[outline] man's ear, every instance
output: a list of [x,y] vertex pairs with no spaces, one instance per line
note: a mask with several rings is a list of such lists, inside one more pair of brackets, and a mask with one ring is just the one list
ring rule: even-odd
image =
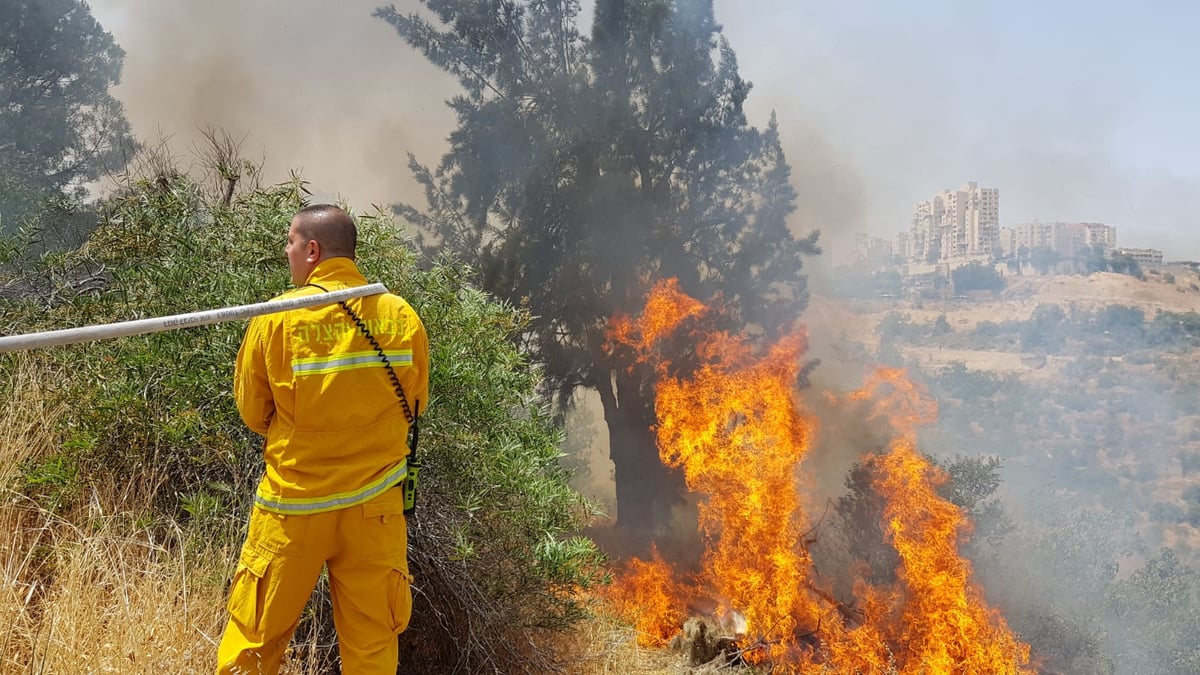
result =
[[310,239],[307,245],[307,252],[305,260],[310,263],[316,263],[320,261],[321,252],[320,243],[315,239]]

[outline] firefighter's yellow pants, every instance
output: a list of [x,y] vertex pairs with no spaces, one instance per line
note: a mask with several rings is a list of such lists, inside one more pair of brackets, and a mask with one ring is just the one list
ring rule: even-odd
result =
[[324,565],[328,564],[331,595],[343,674],[395,674],[398,660],[397,637],[408,625],[412,607],[402,489],[389,489],[375,499],[355,507],[309,515],[280,515],[254,507],[250,520],[249,531],[231,587],[228,607],[230,618],[219,647],[217,673],[275,674],[278,670],[285,651]]

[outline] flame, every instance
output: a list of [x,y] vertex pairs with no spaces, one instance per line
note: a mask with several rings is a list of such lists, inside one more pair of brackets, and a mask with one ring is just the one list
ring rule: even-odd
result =
[[645,561],[635,558],[630,559],[616,576],[617,581],[607,595],[620,615],[632,617],[640,645],[658,647],[666,645],[687,618],[684,599],[691,590],[678,580],[678,576],[670,564],[663,560],[655,547],[651,552],[651,560]]
[[694,335],[692,346],[700,364],[686,377],[672,375],[670,361],[656,349],[689,318],[702,317],[708,309],[682,292],[672,279],[653,288],[640,318],[614,317],[608,341],[634,349],[638,359],[656,367],[656,435],[662,460],[683,472],[689,490],[704,497],[699,514],[705,549],[700,572],[691,584],[675,582],[670,566],[655,553],[650,563],[634,559],[613,587],[621,608],[636,621],[643,644],[663,644],[680,628],[690,598],[705,592],[745,620],[747,657],[778,672],[1028,673],[1029,648],[1012,634],[1000,614],[987,606],[981,589],[971,581],[971,566],[957,551],[971,528],[962,511],[936,493],[948,477],[915,449],[916,428],[936,420],[936,404],[902,369],[880,369],[863,388],[845,400],[872,406],[872,417],[885,421],[896,434],[886,454],[865,458],[877,469],[872,487],[885,499],[884,530],[901,560],[894,585],[876,588],[861,580],[855,584],[853,613],[819,586],[804,538],[812,528],[803,507],[803,464],[819,426],[795,392],[808,337],[803,332],[792,333],[761,353],[743,337],[716,331]]
[[905,601],[898,609],[902,628],[897,640],[899,661],[919,664],[931,672],[961,673],[1016,672],[1016,666],[1029,664],[1030,648],[1017,640],[997,611],[987,608],[981,589],[970,582],[971,564],[958,554],[958,545],[971,528],[961,510],[938,495],[936,489],[948,480],[948,475],[921,455],[915,447],[915,424],[932,422],[936,417],[936,405],[899,369],[881,369],[865,391],[877,390],[885,384],[891,385],[892,393],[883,398],[884,404],[897,406],[891,417],[901,433],[886,455],[877,458],[880,471],[873,487],[887,499],[884,514],[887,532],[900,557],[899,581],[905,586]]

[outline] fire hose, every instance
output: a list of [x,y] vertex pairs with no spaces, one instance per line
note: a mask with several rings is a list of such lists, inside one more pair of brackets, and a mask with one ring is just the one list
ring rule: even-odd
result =
[[310,307],[343,301],[347,299],[387,293],[387,288],[382,284],[376,283],[362,286],[312,295],[174,315],[0,337],[0,353],[77,343],[96,340],[188,328],[242,319],[294,309]]

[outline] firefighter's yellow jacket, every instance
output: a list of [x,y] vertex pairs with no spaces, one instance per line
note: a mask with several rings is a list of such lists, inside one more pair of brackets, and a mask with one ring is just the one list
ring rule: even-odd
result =
[[[407,473],[407,420],[380,356],[340,304],[331,304],[254,317],[247,330],[235,365],[235,398],[242,418],[250,429],[265,436],[265,472],[254,499],[262,509],[284,514],[312,514],[360,504],[401,482]],[[428,341],[421,320],[405,300],[391,293],[347,300],[387,355],[414,414],[428,404]],[[296,297],[367,284],[351,259],[339,257],[323,261],[311,272],[306,285],[283,294],[278,299]]]

